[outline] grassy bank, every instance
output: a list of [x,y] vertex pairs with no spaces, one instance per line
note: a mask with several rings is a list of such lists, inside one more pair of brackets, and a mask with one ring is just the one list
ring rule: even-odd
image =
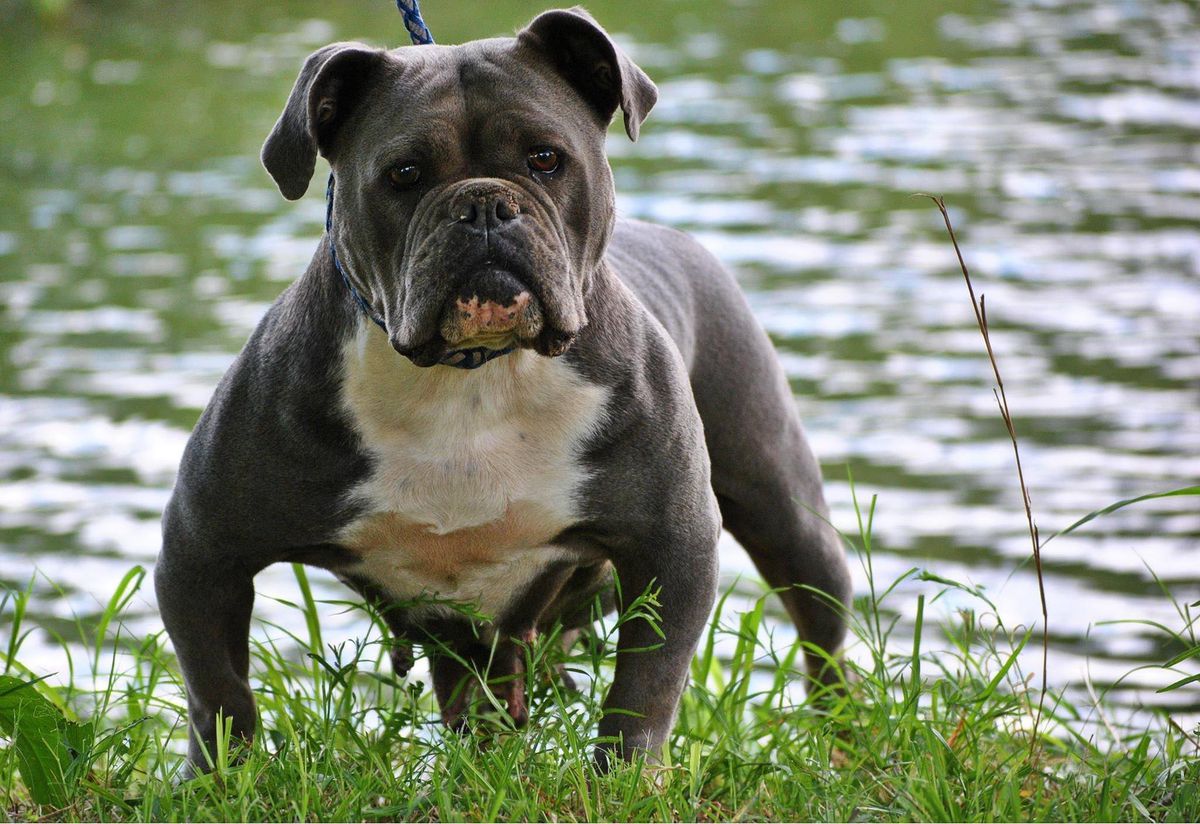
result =
[[[552,638],[529,649],[532,725],[522,732],[505,729],[499,713],[480,713],[471,736],[452,735],[437,726],[434,702],[419,678],[395,682],[378,625],[360,641],[333,647],[322,644],[316,614],[323,606],[301,598],[293,621],[256,634],[253,670],[262,718],[260,736],[240,764],[221,763],[213,775],[179,785],[183,689],[161,633],[133,639],[120,631],[121,610],[144,576],[133,570],[96,627],[84,628],[92,640],[91,665],[108,674],[94,691],[51,686],[19,663],[25,593],[7,592],[4,614],[13,631],[0,693],[0,799],[9,818],[49,820],[448,820],[569,819],[696,820],[730,819],[799,820],[1195,820],[1200,818],[1200,762],[1195,734],[1165,722],[1133,734],[1080,723],[1096,713],[1051,693],[1035,739],[1030,735],[1040,696],[1016,658],[1032,636],[1006,628],[982,593],[916,569],[903,577],[924,579],[925,595],[917,595],[915,633],[901,645],[891,634],[899,612],[894,583],[873,579],[868,523],[857,547],[870,579],[870,594],[855,603],[847,693],[805,697],[799,688],[798,645],[774,643],[766,595],[744,611],[719,608],[699,653],[664,765],[630,764],[598,778],[591,770],[591,749],[618,619],[600,622],[595,639],[566,659]],[[925,619],[938,595],[949,591],[976,604],[938,622]],[[557,662],[574,671],[581,690],[568,693],[550,673]],[[652,597],[620,620],[654,620]],[[1183,632],[1175,640],[1194,647],[1196,638]]]

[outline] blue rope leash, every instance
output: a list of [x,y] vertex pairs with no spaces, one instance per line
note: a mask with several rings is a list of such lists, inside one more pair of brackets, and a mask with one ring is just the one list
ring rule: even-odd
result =
[[341,265],[338,257],[332,235],[332,224],[334,177],[331,172],[328,180],[326,196],[327,202],[326,219],[325,224],[332,262],[335,269],[341,277],[362,312],[378,326],[386,332],[386,325],[382,318],[375,314],[366,300],[355,287]]
[[406,28],[409,33],[414,45],[424,45],[433,44],[434,40],[420,13],[418,0],[397,0],[397,7],[402,16]]
[[[332,227],[334,177],[331,171],[327,186],[326,229],[332,263],[358,306],[367,317],[386,333],[386,324],[372,309],[368,302],[355,287],[340,263],[333,240]],[[440,364],[466,369],[475,369],[496,358],[514,351],[513,347],[497,350],[484,347],[450,350],[441,360]],[[397,0],[397,7],[402,16],[406,28],[414,45],[426,45],[435,43],[431,33],[421,17],[418,0]]]

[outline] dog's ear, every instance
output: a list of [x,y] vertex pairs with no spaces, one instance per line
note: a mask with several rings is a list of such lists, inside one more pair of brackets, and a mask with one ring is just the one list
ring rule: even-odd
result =
[[642,123],[657,100],[657,88],[650,78],[617,47],[609,36],[583,8],[577,7],[569,10],[551,10],[540,15],[518,34],[518,41],[545,54],[559,73],[608,121],[619,107],[623,110],[625,130],[631,140],[636,140]]
[[324,47],[307,57],[279,119],[262,147],[261,160],[285,197],[293,201],[303,196],[313,175],[318,151],[326,153],[338,124],[344,120],[368,76],[383,60],[384,52],[359,43],[345,42]]

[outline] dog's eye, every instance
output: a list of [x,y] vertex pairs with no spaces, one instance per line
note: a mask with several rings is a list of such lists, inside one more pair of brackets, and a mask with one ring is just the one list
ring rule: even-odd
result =
[[420,178],[420,169],[414,165],[397,164],[387,171],[387,177],[392,186],[398,189],[406,189],[416,184]]
[[560,164],[560,159],[558,153],[552,149],[546,148],[535,148],[528,154],[527,161],[529,168],[533,171],[545,174],[550,174],[556,171]]

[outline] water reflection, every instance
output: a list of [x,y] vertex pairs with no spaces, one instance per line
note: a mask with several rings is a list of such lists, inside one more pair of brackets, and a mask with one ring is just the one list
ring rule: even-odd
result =
[[[593,6],[661,85],[661,100],[637,145],[611,139],[622,212],[688,229],[735,270],[779,349],[826,472],[838,524],[852,530],[849,464],[863,496],[879,494],[877,574],[887,579],[917,565],[984,586],[1011,626],[1039,615],[1011,457],[964,289],[935,212],[912,191],[945,194],[988,307],[1044,535],[1113,500],[1200,480],[1200,28],[1194,6],[1167,2],[1011,3],[863,10],[759,1],[731,24],[719,4],[668,4],[652,19],[615,0]],[[163,10],[117,8],[103,21],[82,5],[52,25],[17,16],[0,30],[0,193],[8,207],[0,215],[0,581],[23,586],[37,568],[35,619],[93,615],[131,563],[151,563],[158,547],[158,521],[186,435],[220,375],[270,301],[307,262],[323,224],[319,194],[285,204],[258,167],[256,153],[305,53],[332,39],[370,37],[389,21],[377,8],[330,11],[312,2],[256,8],[216,2],[184,21]],[[1100,685],[1165,654],[1141,629],[1098,623],[1127,616],[1179,624],[1148,567],[1183,601],[1200,598],[1200,506],[1180,497],[1127,509],[1046,547],[1056,680],[1077,681],[1087,668]],[[530,10],[513,2],[431,12],[431,23],[445,41],[511,30]],[[34,635],[26,652],[57,667],[48,637]],[[134,602],[144,630],[158,626],[148,592]],[[729,540],[723,555],[730,576],[750,568]],[[265,591],[290,592],[285,571],[266,575]],[[1144,670],[1117,695],[1139,701],[1131,687],[1163,677]],[[333,626],[355,632],[354,616],[330,615]]]

